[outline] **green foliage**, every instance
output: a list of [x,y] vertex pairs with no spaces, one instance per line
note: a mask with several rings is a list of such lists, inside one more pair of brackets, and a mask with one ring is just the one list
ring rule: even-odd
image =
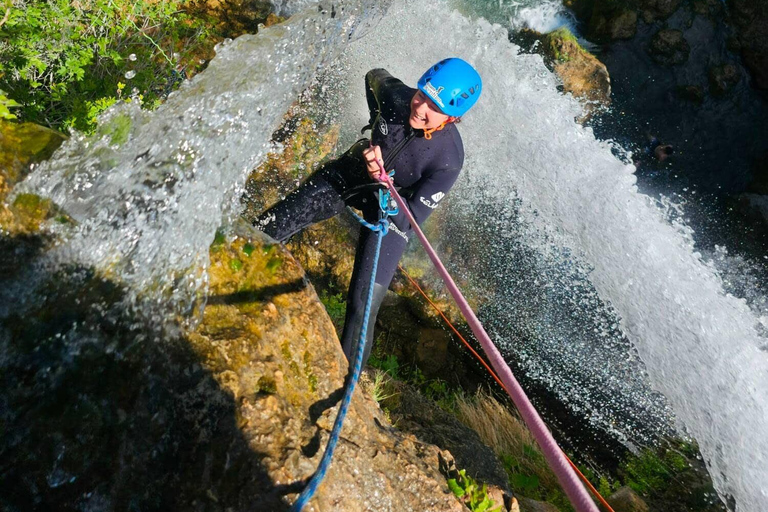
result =
[[622,472],[625,476],[626,484],[638,493],[647,495],[655,491],[665,490],[671,483],[675,472],[683,470],[687,467],[687,463],[681,455],[672,451],[666,451],[662,456],[652,450],[646,449],[638,456],[631,457],[622,467]]
[[400,366],[396,356],[391,354],[382,359],[372,356],[369,358],[368,365],[374,368],[380,369],[390,375],[394,379],[400,380],[401,378],[399,371],[400,370]]
[[333,295],[323,291],[319,297],[336,329],[337,333],[341,334],[346,313],[346,301],[344,295],[340,293]]
[[459,470],[457,478],[448,478],[448,483],[449,487],[456,497],[460,498],[468,507],[472,512],[484,512],[491,509],[495,504],[488,494],[486,484],[479,485],[474,479],[466,474],[466,470]]
[[5,95],[4,91],[0,90],[0,119],[5,119],[7,120],[16,119],[16,116],[10,112],[9,108],[15,108],[21,105],[14,100],[9,98]]
[[96,116],[123,96],[124,79],[133,99],[153,106],[180,82],[182,71],[193,72],[201,68],[196,54],[211,46],[211,25],[207,20],[192,17],[180,9],[188,3],[182,0],[81,0],[75,3],[68,0],[17,0],[11,4],[7,1],[8,19],[0,29],[0,86],[20,105],[19,118],[61,129],[69,127],[88,132],[94,129]]

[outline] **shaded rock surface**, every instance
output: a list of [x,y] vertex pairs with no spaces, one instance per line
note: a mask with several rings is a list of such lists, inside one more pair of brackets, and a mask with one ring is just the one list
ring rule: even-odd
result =
[[574,12],[578,18],[585,23],[585,34],[588,39],[598,42],[604,42],[621,39],[628,39],[634,36],[636,32],[638,16],[637,11],[637,2],[633,0],[628,1],[618,0],[564,0],[563,4]]
[[649,507],[630,487],[622,487],[609,497],[606,498],[606,500],[616,512],[649,512]]
[[[0,483],[7,491],[0,498],[3,510],[61,509],[214,510],[286,510],[305,478],[312,474],[322,454],[341,394],[347,365],[328,317],[298,264],[285,250],[243,227],[231,241],[219,240],[211,248],[210,296],[197,330],[175,337],[146,325],[119,301],[123,295],[120,286],[86,269],[67,269],[44,280],[27,298],[23,319],[17,310],[0,318],[1,416],[4,434],[0,446]],[[439,448],[390,428],[376,404],[358,390],[353,400],[333,465],[308,510],[462,510],[439,471]]]
[[741,54],[745,64],[752,72],[756,86],[761,89],[768,90],[768,0],[727,0],[730,11],[731,20],[737,31]]
[[652,37],[648,50],[652,58],[660,64],[669,65],[682,64],[687,60],[690,52],[690,48],[681,31],[674,29],[661,29]]
[[508,477],[503,467],[491,449],[482,443],[477,433],[464,425],[453,415],[446,412],[408,386],[400,386],[397,390],[398,394],[395,407],[391,409],[396,416],[398,429],[414,435],[423,442],[434,444],[450,452],[458,468],[466,469],[467,474],[480,481],[500,488],[509,493]]

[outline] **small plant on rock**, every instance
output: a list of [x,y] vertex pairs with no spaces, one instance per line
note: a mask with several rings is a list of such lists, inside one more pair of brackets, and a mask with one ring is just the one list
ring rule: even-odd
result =
[[456,497],[462,500],[472,512],[481,512],[490,511],[495,505],[495,503],[488,494],[486,483],[481,485],[472,478],[466,474],[466,470],[460,470],[455,478],[448,479],[448,483],[449,487]]

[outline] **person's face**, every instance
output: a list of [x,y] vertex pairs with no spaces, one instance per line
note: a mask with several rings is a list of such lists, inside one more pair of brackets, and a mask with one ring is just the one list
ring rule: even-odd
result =
[[409,121],[410,126],[415,129],[432,129],[436,128],[451,118],[440,111],[436,104],[419,90],[413,97],[410,104],[411,111]]

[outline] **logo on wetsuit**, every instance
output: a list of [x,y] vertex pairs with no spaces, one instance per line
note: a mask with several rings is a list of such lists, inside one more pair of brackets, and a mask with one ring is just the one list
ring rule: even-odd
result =
[[429,208],[434,209],[438,206],[438,202],[444,197],[445,197],[445,193],[441,192],[437,192],[431,196],[431,202],[429,199],[422,197],[419,198],[420,202]]
[[384,118],[383,117],[379,117],[379,121],[378,126],[379,130],[382,134],[383,135],[387,135],[388,133],[388,126]]
[[443,85],[436,88],[430,83],[432,82],[427,82],[424,87],[425,91],[428,93],[432,100],[436,103],[442,108],[444,108],[443,102],[439,95],[444,89]]

